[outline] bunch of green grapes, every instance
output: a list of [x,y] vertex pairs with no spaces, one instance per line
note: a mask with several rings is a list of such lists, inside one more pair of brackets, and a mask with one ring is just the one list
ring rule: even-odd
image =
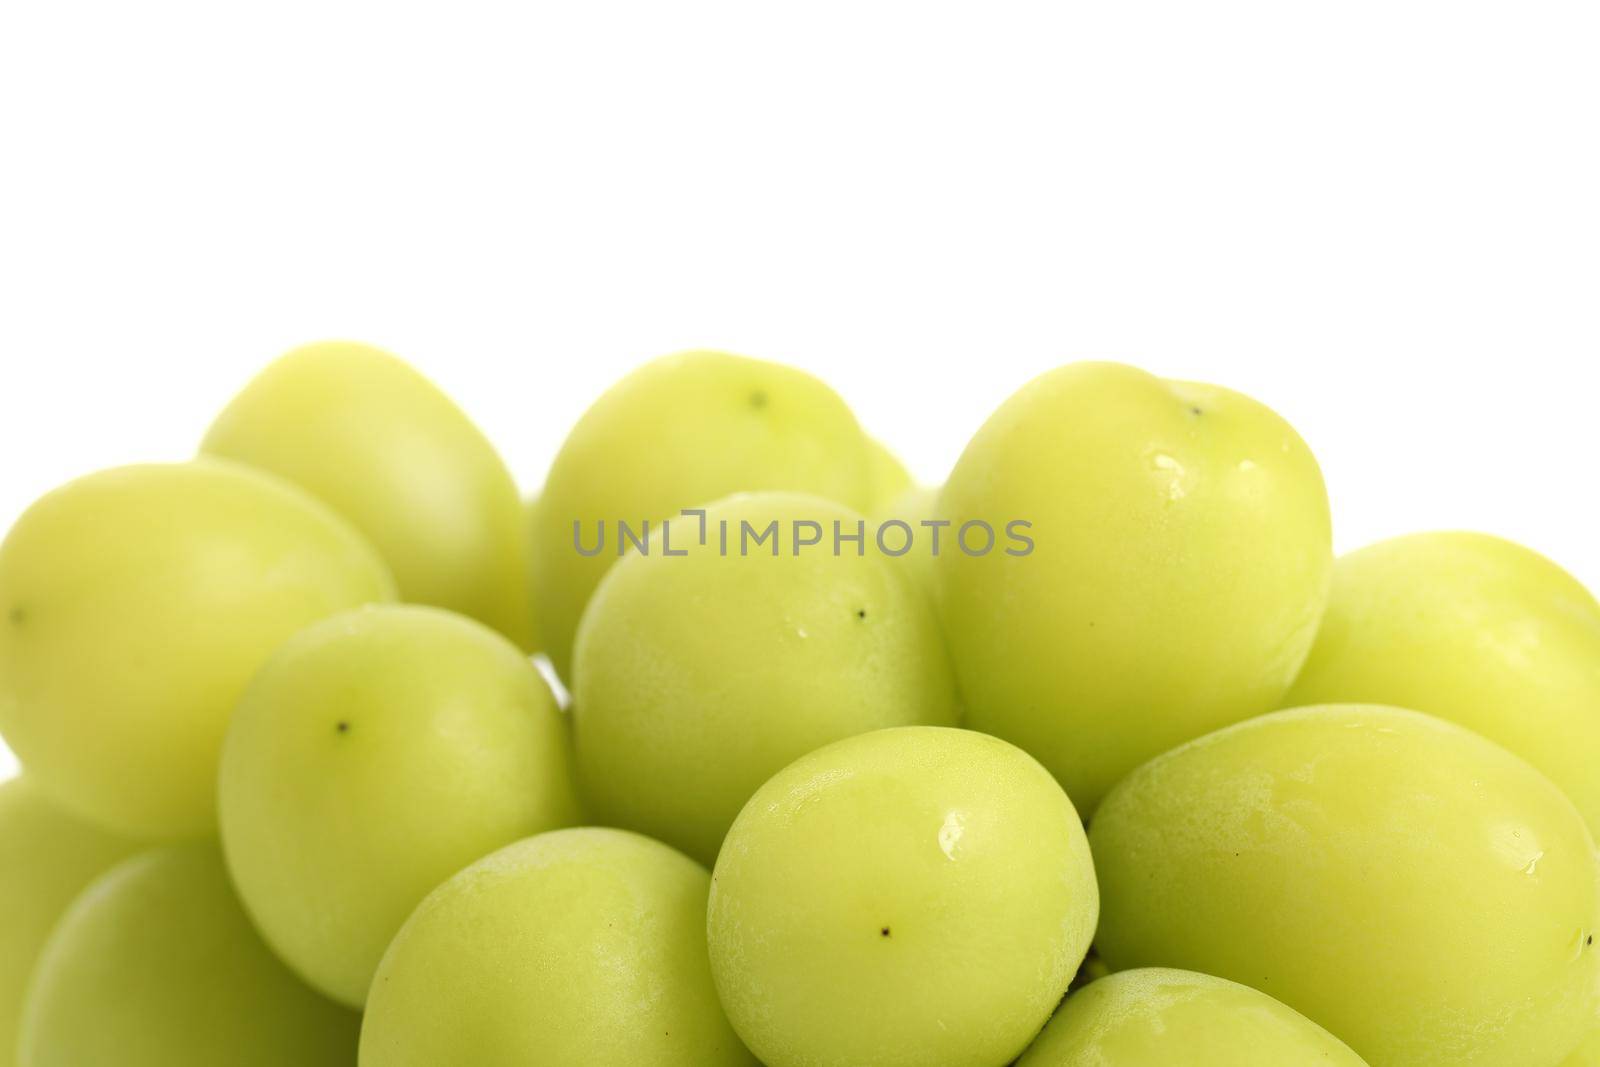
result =
[[1243,394],[1105,363],[1067,365],[1027,383],[982,425],[941,487],[922,487],[829,386],[798,370],[714,351],[650,362],[608,389],[576,423],[535,495],[522,495],[487,437],[427,379],[385,351],[338,341],[298,348],[264,370],[214,420],[197,459],[91,473],[37,500],[0,543],[0,732],[27,772],[0,787],[0,1067],[1447,1067],[1590,1067],[1600,1063],[1600,775],[1600,603],[1571,576],[1533,551],[1483,534],[1415,534],[1333,558],[1329,504],[1316,458],[1286,420]]

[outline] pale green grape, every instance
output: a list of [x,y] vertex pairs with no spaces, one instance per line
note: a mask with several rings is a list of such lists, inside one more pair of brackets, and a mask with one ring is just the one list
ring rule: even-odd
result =
[[[827,742],[877,728],[921,723],[954,724],[956,699],[948,660],[931,606],[893,564],[868,546],[862,552],[847,544],[835,555],[834,523],[851,536],[862,531],[863,516],[819,498],[790,493],[754,493],[715,503],[706,509],[706,545],[698,544],[699,523],[692,519],[671,524],[671,557],[659,536],[648,554],[632,552],[609,572],[591,601],[578,635],[574,672],[574,731],[579,776],[586,799],[600,821],[652,834],[708,864],[714,860],[724,835],[746,800],[768,778],[793,760]],[[741,542],[746,527],[760,531],[775,523],[777,554]],[[820,535],[822,543],[793,551],[796,533],[804,540]],[[728,529],[728,552],[722,552],[722,529]]]
[[1163,755],[1130,775],[1100,806],[1090,833],[1105,904],[1096,946],[1112,969],[1157,965],[1184,967],[1246,983],[1281,1000],[1340,1037],[1375,1067],[1552,1067],[1575,1046],[1596,1015],[1600,959],[1592,944],[1600,914],[1595,844],[1576,809],[1549,780],[1511,753],[1455,725],[1419,713],[1375,706],[1325,706],[1275,713],[1224,729]]
[[[534,573],[545,649],[561,677],[569,681],[575,631],[584,607],[603,574],[618,557],[616,523],[625,521],[632,529],[675,516],[681,508],[695,507],[739,491],[790,490],[813,493],[860,509],[869,506],[871,489],[867,440],[845,402],[825,384],[800,370],[717,352],[696,351],[656,360],[634,371],[601,396],[575,426],[554,461],[542,494]],[[574,523],[581,526],[583,546],[594,547],[598,522],[606,528],[605,550],[588,557],[575,548]]]
[[1561,1067],[1600,1067],[1600,1029],[1592,1030],[1579,1046],[1561,1063]]
[[1595,831],[1600,830],[1600,777],[1593,758],[1600,749],[1600,603],[1573,578],[1546,558],[1509,541],[1474,533],[1429,533],[1396,538],[1348,554],[1337,561],[1327,613],[1309,657],[1285,704],[1343,701],[1386,703],[1418,709],[1469,727],[1530,761],[1566,791]]
[[869,485],[868,499],[869,509],[875,511],[888,505],[912,488],[914,483],[911,475],[899,458],[881,440],[868,436],[866,442]]
[[217,758],[230,714],[250,677],[280,643],[304,625],[352,606],[393,598],[393,581],[372,548],[344,521],[290,484],[240,466],[208,460],[183,464],[124,467],[84,477],[44,496],[25,513],[0,547],[0,731],[42,790],[79,813],[133,836],[186,836],[214,832]]
[[403,927],[382,963],[369,1000],[361,1040],[360,1067],[490,1067],[632,1065],[655,1067],[755,1067],[719,1007],[709,972],[705,935],[705,909],[709,880],[705,870],[663,844],[622,830],[584,828],[549,832],[504,848],[458,874],[429,896]]
[[939,727],[901,727],[853,737],[815,751],[778,773],[745,805],[716,862],[708,918],[713,976],[735,1029],[767,1067],[990,1067],[1012,1061],[1043,1026],[1070,983],[1092,937],[1098,906],[1094,870],[1078,814],[1049,773],[1019,749],[988,735]]
[[[1012,740],[1042,760],[1087,814],[1116,781],[1147,758],[1217,727],[1278,706],[1311,645],[1332,569],[1329,508],[1319,467],[1296,432],[1272,411],[1245,396],[1214,386],[1160,379],[1115,363],[1068,365],[1036,378],[1000,406],[969,443],[942,492],[938,509],[956,536],[967,522],[987,521],[1004,547],[1007,523],[1028,521],[1032,552],[971,555],[947,545],[938,559],[939,601],[970,725]],[[984,545],[981,527],[971,528],[968,547]]]
[[188,844],[151,852],[126,861],[99,879],[72,905],[44,949],[25,1004],[19,1053],[21,1067],[347,1067],[355,1057],[360,1018],[304,987],[262,943],[235,898],[214,844]]
[[[524,648],[531,653],[542,652],[542,640],[537,603],[537,593],[533,581],[533,572],[531,566],[527,570],[526,598],[529,604],[527,641]],[[528,556],[530,560],[537,554],[538,518],[539,497],[534,495],[527,498],[524,505],[524,516],[525,536],[528,548]]]
[[261,372],[220,414],[206,435],[201,451],[268,470],[308,490],[351,521],[371,540],[391,567],[403,600],[448,608],[487,623],[526,647],[531,642],[529,606],[522,595],[528,567],[521,501],[510,474],[492,445],[449,398],[407,364],[379,348],[339,341],[307,345],[285,355]]
[[1303,1016],[1253,988],[1199,973],[1161,968],[1126,971],[1095,981],[1069,997],[1016,1067],[1256,1067],[1365,1067],[1364,1061],[1339,1040]]
[[277,952],[312,985],[345,1004],[360,1007],[384,950],[411,911],[436,885],[481,856],[533,833],[578,822],[565,727],[548,688],[532,663],[498,633],[463,617],[426,607],[377,606],[342,614],[306,629],[286,643],[257,675],[235,712],[223,754],[220,777],[221,827],[228,865],[248,911]]
[[137,844],[82,821],[54,805],[26,780],[18,777],[0,784],[0,1067],[14,1067],[19,1017],[25,988],[40,950],[62,913],[83,888],[105,870],[137,849]]

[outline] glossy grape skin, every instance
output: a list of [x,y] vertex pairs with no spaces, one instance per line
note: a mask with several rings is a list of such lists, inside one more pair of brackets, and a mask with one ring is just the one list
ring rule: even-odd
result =
[[460,409],[430,381],[400,359],[370,345],[331,340],[297,348],[268,366],[218,415],[205,437],[201,452],[245,463],[281,476],[321,499],[364,533],[392,568],[402,600],[452,609],[490,625],[525,647],[531,647],[529,608],[522,594],[528,567],[521,500],[511,476],[492,445]]
[[1337,1039],[1300,1014],[1250,987],[1193,972],[1159,968],[1126,971],[1097,980],[1070,996],[1016,1067],[1217,1067],[1366,1067],[1363,1060]]
[[903,727],[849,738],[806,755],[766,783],[740,814],[717,860],[708,915],[713,976],[735,1029],[767,1067],[990,1067],[1012,1061],[1038,1032],[1060,1001],[1088,947],[1099,905],[1093,868],[1080,820],[1066,796],[1045,770],[1023,752],[993,737],[946,727]]
[[653,1067],[755,1067],[719,1007],[708,969],[704,918],[709,879],[704,869],[667,846],[624,830],[583,828],[548,832],[507,847],[464,870],[431,894],[402,929],[381,965],[368,1006],[361,1043],[360,1067],[434,1067],[455,1063],[475,1067],[588,1067],[603,1064],[638,1064]]
[[1600,1029],[1593,1029],[1589,1034],[1571,1054],[1561,1063],[1561,1067],[1600,1067]]
[[[739,491],[788,490],[813,493],[859,509],[869,507],[871,490],[867,440],[845,402],[824,383],[794,368],[718,352],[692,351],[655,360],[634,371],[605,392],[578,421],[556,456],[541,495],[539,551],[533,562],[545,649],[560,677],[570,682],[573,645],[580,616],[599,580],[617,558],[614,523],[625,520],[635,529]],[[581,521],[584,543],[592,546],[598,521],[607,523],[606,551],[586,558],[574,548],[574,521]]]
[[1398,537],[1347,554],[1337,561],[1329,605],[1312,652],[1284,703],[1292,705],[1340,701],[1386,703],[1415,708],[1467,726],[1528,760],[1564,789],[1587,819],[1592,833],[1600,831],[1600,774],[1596,773],[1595,754],[1600,752],[1600,603],[1559,566],[1520,545],[1480,533],[1442,532]]
[[[966,522],[986,520],[997,533],[997,549],[978,557],[947,547],[937,561],[939,601],[970,725],[1017,743],[1045,763],[1087,815],[1116,781],[1146,759],[1202,733],[1278,706],[1312,642],[1332,566],[1329,507],[1319,467],[1302,440],[1282,418],[1245,396],[1214,386],[1159,379],[1134,368],[1102,362],[1062,366],[1035,379],[1000,406],[969,443],[941,493],[938,509],[957,533]],[[1004,529],[1012,521],[1031,522],[1032,553],[1008,556]],[[969,547],[982,547],[981,529],[973,527]]]
[[[893,563],[870,549],[833,554],[832,523],[853,533],[863,516],[823,499],[791,493],[738,494],[707,507],[707,545],[699,546],[697,521],[674,522],[670,539],[688,555],[664,557],[659,539],[649,555],[632,552],[612,568],[593,597],[579,632],[574,669],[574,740],[582,792],[597,820],[651,834],[709,865],[740,808],[764,781],[795,759],[828,742],[881,727],[956,723],[955,686],[933,608]],[[738,553],[742,523],[761,530],[776,520],[782,551]],[[792,552],[796,522],[819,523],[824,543]],[[730,530],[729,553],[720,552],[721,523]]]
[[1573,1048],[1594,1017],[1600,986],[1600,957],[1591,943],[1600,915],[1594,842],[1578,812],[1553,784],[1519,758],[1460,727],[1419,713],[1375,706],[1323,706],[1275,713],[1224,729],[1157,758],[1123,781],[1097,811],[1090,833],[1105,904],[1096,946],[1112,969],[1159,965],[1189,968],[1251,984],[1318,1022],[1377,1067],[1486,1064],[1496,1067],[1551,1067]]
[[263,667],[239,704],[225,744],[220,776],[221,827],[229,868],[249,912],[273,948],[311,985],[342,1003],[360,1008],[384,950],[415,907],[436,886],[477,858],[526,836],[579,821],[565,726],[547,686],[532,663],[501,635],[463,616],[419,606],[376,606],[335,616],[297,634]]
[[302,985],[261,942],[234,896],[215,845],[193,843],[149,852],[126,861],[95,882],[71,907],[44,950],[24,1008],[19,1067],[348,1067],[355,1055],[360,1019]]
[[81,820],[53,804],[25,778],[16,778],[0,783],[0,1067],[13,1067],[23,994],[35,962],[53,927],[75,897],[98,875],[139,848],[138,844]]
[[914,486],[913,478],[899,458],[881,441],[868,435],[866,442],[869,488],[868,500],[869,510],[876,511],[891,503]]
[[247,468],[211,459],[186,463],[124,467],[86,476],[49,493],[30,507],[0,546],[0,731],[40,787],[66,807],[129,836],[174,838],[214,833],[217,760],[230,713],[251,676],[281,642],[307,623],[364,603],[393,599],[393,580],[373,549],[343,520],[295,487]]

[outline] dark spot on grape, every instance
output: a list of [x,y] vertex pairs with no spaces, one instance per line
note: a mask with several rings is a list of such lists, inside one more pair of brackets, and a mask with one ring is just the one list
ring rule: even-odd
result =
[[1586,946],[1592,946],[1595,937],[1591,934],[1586,937],[1585,942]]
[[1199,406],[1194,406],[1190,409],[1193,415],[1199,416],[1203,414],[1202,410]]
[[865,619],[867,614],[866,610],[863,608],[857,610],[856,615],[858,619]]
[[885,926],[880,929],[880,936],[884,938],[889,938],[891,935],[891,927]]
[[345,734],[349,732],[350,728],[350,723],[347,721],[339,721],[336,725],[336,731],[340,734]]
[[8,619],[11,624],[17,626],[21,626],[26,622],[28,614],[26,609],[22,605],[12,606],[8,613]]
[[764,409],[768,404],[769,400],[768,396],[764,391],[756,390],[749,395],[749,403],[752,408],[757,410]]

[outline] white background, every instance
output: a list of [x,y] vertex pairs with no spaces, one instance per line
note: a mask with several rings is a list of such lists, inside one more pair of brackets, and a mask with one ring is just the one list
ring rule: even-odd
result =
[[379,4],[7,2],[0,6],[0,528],[54,483],[108,464],[186,455],[217,408],[267,359],[301,341],[347,335],[386,345],[430,373],[484,426],[531,489],[567,428],[598,390],[644,357],[704,344],[798,363],[829,379],[926,480],[940,479],[986,412],[1034,373],[1076,357],[1110,357],[1242,389],[1274,406],[1300,428],[1325,466],[1341,549],[1420,527],[1477,527],[1525,540],[1600,585],[1596,425],[1600,324],[1600,11],[1593,3],[969,3]]

